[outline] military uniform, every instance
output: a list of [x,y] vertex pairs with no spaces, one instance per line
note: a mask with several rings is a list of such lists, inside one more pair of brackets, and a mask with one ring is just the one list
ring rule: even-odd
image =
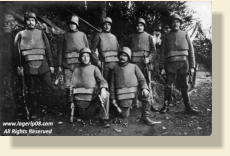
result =
[[[59,66],[64,68],[64,72],[65,78],[64,76],[66,87],[68,88],[70,85],[71,76],[74,69],[79,63],[78,56],[79,58],[79,53],[82,48],[89,47],[87,36],[82,32],[78,30],[74,31],[70,31],[65,33],[62,39],[61,44],[60,50],[58,56],[58,64]],[[77,16],[73,16],[70,21],[71,22],[75,23],[78,27],[78,18]]]
[[[150,59],[150,63],[154,62],[156,50],[155,45],[153,39],[153,37],[149,34],[147,32],[143,31],[144,32],[136,33],[132,34],[128,37],[127,46],[131,48],[132,52],[132,56],[131,60],[133,64],[134,63],[138,65],[138,66],[144,74],[146,78],[148,76],[144,70],[145,65],[144,60],[144,56]],[[138,18],[138,23],[141,23],[145,25],[145,23],[144,19],[140,18],[139,20]]]
[[[102,33],[97,34],[93,40],[92,45],[92,51],[95,52],[97,48],[98,49],[100,61],[104,62],[104,66],[103,75],[108,82],[109,77],[109,73],[114,67],[117,64],[118,58],[117,59],[119,45],[116,36],[110,32],[103,31]],[[108,22],[111,24],[112,24],[112,20],[111,19],[107,17],[104,21],[103,23]]]
[[[130,112],[130,108],[134,99],[136,98],[138,90],[138,88],[142,90],[145,89],[149,90],[145,78],[143,74],[137,65],[129,62],[122,64],[119,62],[114,68],[112,74],[111,89],[111,99],[115,99],[118,101],[118,105],[121,107],[122,111],[122,117],[126,118],[129,116]],[[145,97],[143,95],[139,94],[139,98],[143,105],[142,110],[142,117],[145,122],[150,125],[154,124],[152,123],[154,122],[149,119],[150,112],[149,95]],[[121,51],[121,53],[123,52],[127,54],[130,59],[131,55],[131,51],[128,47],[123,47]]]
[[[108,85],[106,81],[103,77],[98,67],[89,63],[89,64],[84,65],[86,64],[80,63],[74,70],[72,77],[72,82],[71,86],[73,87],[73,91],[75,104],[79,116],[83,118],[89,118],[93,116],[95,112],[96,108],[100,108],[100,118],[103,119],[108,119],[109,117],[99,106],[95,101],[95,99],[97,99],[98,94],[102,88],[108,89]],[[90,53],[90,49],[84,48],[81,53],[87,52]],[[109,106],[108,103],[104,103],[105,107],[108,111]],[[107,98],[108,100],[108,95]]]
[[[175,30],[166,34],[163,42],[161,56],[161,68],[165,67],[164,68],[166,72],[167,80],[167,84],[165,88],[165,101],[164,106],[161,111],[164,112],[168,110],[168,104],[171,103],[171,99],[172,85],[177,82],[179,88],[180,88],[185,106],[186,106],[186,110],[192,112],[190,100],[188,94],[188,82],[187,80],[189,72],[189,69],[194,68],[195,68],[195,59],[193,46],[187,33],[187,32],[180,30]],[[182,20],[177,16],[175,18],[176,19]]]
[[[50,88],[52,88],[51,77],[50,68],[48,67],[53,67],[53,62],[52,55],[49,42],[46,36],[42,31],[35,28],[33,29],[26,29],[17,33],[16,37],[15,38],[15,47],[19,48],[20,50],[20,54],[22,55],[24,72],[26,85],[28,89],[27,103],[29,104],[30,110],[32,106],[30,105],[34,103],[34,100],[38,101],[43,94],[45,90],[43,87],[49,89],[45,91],[49,91]],[[36,19],[36,15],[31,17]],[[18,54],[18,51],[14,53]],[[21,56],[17,56],[17,58],[21,57]],[[19,62],[16,63],[19,64]]]

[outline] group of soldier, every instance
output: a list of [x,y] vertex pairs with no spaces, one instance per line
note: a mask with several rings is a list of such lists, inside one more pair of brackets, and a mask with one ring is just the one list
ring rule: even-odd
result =
[[[66,91],[66,101],[71,109],[71,123],[74,115],[84,120],[92,118],[98,111],[101,123],[105,126],[109,126],[108,122],[111,109],[110,105],[115,106],[124,123],[128,124],[128,119],[132,105],[138,101],[142,102],[142,121],[148,125],[153,125],[156,123],[150,118],[151,94],[151,78],[149,78],[147,68],[150,72],[153,67],[157,51],[153,37],[145,31],[146,21],[142,18],[138,18],[136,25],[136,32],[130,35],[124,45],[120,47],[117,37],[111,33],[112,20],[109,16],[103,19],[102,28],[102,32],[97,34],[93,39],[91,45],[89,45],[86,34],[79,30],[79,20],[78,16],[73,15],[67,23],[69,31],[64,33],[58,52],[58,72],[63,72]],[[26,104],[30,116],[34,109],[33,104],[41,95],[40,91],[36,92],[38,87],[42,87],[40,81],[47,86],[52,87],[51,76],[55,71],[50,45],[48,39],[43,31],[36,28],[37,20],[36,14],[32,12],[26,12],[24,19],[27,28],[17,33],[14,42],[15,52],[19,59],[17,71],[19,75],[24,76],[27,89]],[[169,109],[169,105],[172,101],[171,95],[172,93],[172,86],[175,81],[179,79],[179,85],[187,113],[197,114],[198,112],[191,108],[191,104],[188,93],[188,86],[187,79],[189,72],[194,72],[195,62],[194,49],[187,32],[180,30],[182,19],[176,14],[172,16],[171,31],[165,34],[161,48],[160,55],[160,74],[166,74],[167,78],[165,89],[164,103],[160,113],[166,113]]]

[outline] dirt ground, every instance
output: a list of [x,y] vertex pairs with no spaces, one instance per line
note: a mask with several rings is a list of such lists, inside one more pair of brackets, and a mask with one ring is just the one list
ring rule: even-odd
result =
[[[212,131],[212,82],[210,73],[202,71],[197,72],[197,79],[195,88],[190,92],[193,107],[200,111],[200,115],[189,115],[184,112],[184,106],[181,100],[177,100],[170,106],[170,110],[168,113],[162,114],[156,111],[151,111],[151,117],[154,121],[158,121],[158,123],[152,126],[148,126],[141,122],[140,118],[141,116],[140,108],[134,108],[131,110],[131,114],[129,118],[129,122],[128,126],[121,124],[117,118],[113,117],[110,121],[111,127],[107,128],[100,126],[98,120],[86,121],[85,124],[76,121],[72,124],[69,123],[69,119],[68,114],[66,114],[63,108],[62,104],[64,100],[64,96],[62,92],[58,91],[49,99],[45,99],[46,101],[51,100],[53,104],[51,105],[52,109],[47,113],[45,117],[33,119],[32,121],[51,121],[55,125],[45,128],[48,129],[52,129],[52,133],[47,135],[70,136],[78,135],[89,136],[206,136],[211,135]],[[14,101],[9,91],[1,91],[1,110],[1,116],[3,121],[25,121],[17,117],[13,115],[16,114]],[[160,99],[154,106],[155,109],[161,109],[163,102],[163,97],[164,96],[160,95]],[[4,130],[10,127],[3,127],[2,125],[1,131],[2,135]],[[40,127],[32,127],[35,129],[40,129]]]

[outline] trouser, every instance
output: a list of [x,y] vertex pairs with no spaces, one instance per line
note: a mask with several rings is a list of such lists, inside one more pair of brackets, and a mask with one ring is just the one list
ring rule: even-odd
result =
[[[78,117],[85,119],[90,119],[92,118],[99,113],[99,118],[102,119],[109,119],[109,93],[104,103],[103,102],[102,104],[97,95],[92,101],[79,101],[74,100],[75,107],[76,109],[76,113]],[[105,109],[103,109],[102,105],[103,105]]]
[[103,76],[107,81],[110,85],[111,77],[111,73],[114,68],[117,64],[117,62],[108,62],[104,64]]
[[[121,116],[124,118],[125,118],[129,117],[130,113],[130,109],[134,99],[126,99],[122,100],[118,100],[118,104],[119,106],[122,110]],[[149,97],[141,97],[140,95],[139,99],[142,103],[142,107],[141,111],[142,113],[142,117],[149,117],[150,113],[150,102]]]
[[[51,97],[51,95],[53,87],[51,79],[51,73],[49,72],[47,72],[41,75],[25,75],[25,81],[28,93],[27,92],[26,100],[29,111],[36,112],[40,109],[42,108],[42,106],[48,107],[50,103]],[[35,101],[38,105],[38,106],[35,105]]]
[[188,72],[189,68],[188,61],[181,61],[179,62],[175,62],[167,63],[166,66],[166,70],[167,82],[165,88],[165,100],[167,100],[169,104],[170,103],[172,99],[171,100],[172,89],[172,85],[175,84],[175,86],[181,90],[182,96],[185,104],[189,102],[188,91]]

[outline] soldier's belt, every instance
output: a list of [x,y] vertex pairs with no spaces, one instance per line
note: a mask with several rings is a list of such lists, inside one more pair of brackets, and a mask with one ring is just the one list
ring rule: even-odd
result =
[[115,97],[117,97],[117,100],[121,100],[130,99],[134,99],[136,97],[136,93],[128,93],[124,94],[119,94]]
[[184,55],[188,56],[188,50],[178,50],[174,51],[170,51],[167,53],[167,57],[177,56]]
[[22,55],[24,56],[31,55],[45,55],[45,49],[29,49],[31,50],[26,50],[22,51]]
[[73,90],[73,94],[93,94],[95,90],[94,88],[88,88],[90,89],[86,88],[74,88]]
[[65,54],[65,58],[78,58],[79,57],[79,53],[77,52],[66,52]]
[[80,101],[92,101],[93,97],[93,95],[89,94],[75,94],[74,96],[75,100]]
[[167,62],[174,62],[181,61],[185,61],[189,58],[186,56],[175,56],[167,58]]

